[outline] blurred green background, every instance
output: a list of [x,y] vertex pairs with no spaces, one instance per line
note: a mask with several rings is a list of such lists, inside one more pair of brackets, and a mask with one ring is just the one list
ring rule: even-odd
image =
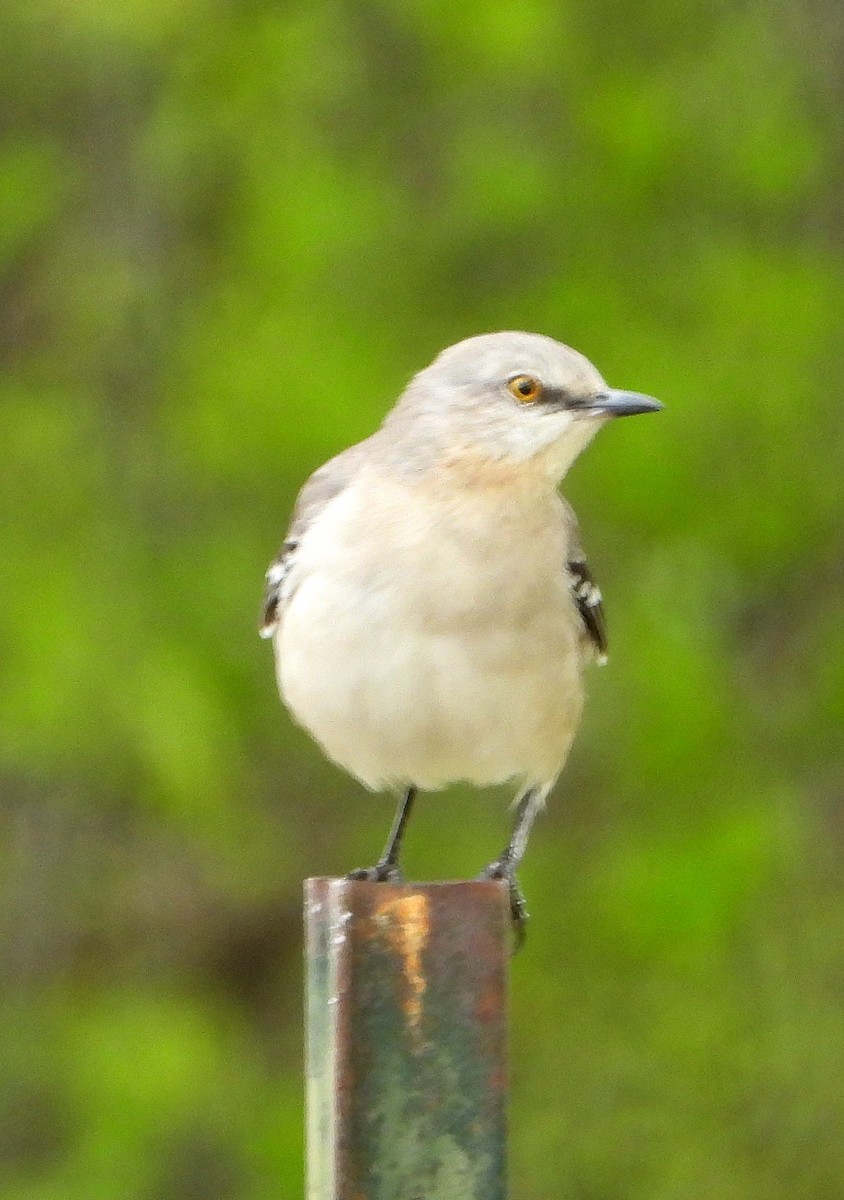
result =
[[[522,872],[534,917],[527,948],[513,966],[513,1194],[523,1200],[798,1200],[844,1196],[844,885],[841,881],[844,683],[841,394],[844,299],[844,9],[830,0],[736,2],[415,0],[6,0],[0,18],[0,206],[3,550],[0,861],[0,1190],[5,1200],[273,1200],[302,1194],[300,880],[373,860],[392,811],[329,765],[277,703],[269,648],[254,635],[264,568],[280,542],[295,492],[314,466],[374,428],[410,374],[459,337],[503,327],[546,331],[587,353],[612,383],[661,396],[665,414],[605,431],[568,481],[610,620],[611,664],[592,673],[586,723]],[[408,840],[407,868],[420,879],[472,874],[501,847],[508,825],[505,797],[460,791],[424,802]]]

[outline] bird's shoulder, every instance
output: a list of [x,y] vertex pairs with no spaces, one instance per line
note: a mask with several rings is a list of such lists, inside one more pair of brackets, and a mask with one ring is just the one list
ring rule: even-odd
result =
[[290,578],[298,547],[304,534],[330,502],[347,488],[371,454],[377,433],[343,451],[315,470],[303,485],[296,499],[288,529],[279,551],[268,567],[265,578],[265,590],[259,626],[260,636],[270,638],[276,629],[284,605],[291,593]]

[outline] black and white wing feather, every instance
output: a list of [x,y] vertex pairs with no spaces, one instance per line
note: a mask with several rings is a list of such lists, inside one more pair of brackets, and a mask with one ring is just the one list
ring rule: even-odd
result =
[[259,636],[266,639],[272,637],[277,627],[281,611],[289,593],[289,582],[296,551],[299,543],[297,539],[288,538],[284,542],[278,554],[268,568],[265,576],[266,584],[259,628]]
[[579,558],[567,562],[573,597],[587,634],[594,647],[597,661],[604,664],[607,660],[608,640],[601,593],[585,559]]
[[377,434],[349,448],[316,470],[301,489],[295,505],[289,529],[279,552],[266,571],[264,598],[258,632],[263,639],[272,637],[281,619],[285,605],[292,595],[297,583],[296,561],[298,548],[308,529],[330,501],[342,492],[358,472]]
[[582,547],[576,514],[566,500],[561,497],[569,531],[569,550],[566,565],[572,596],[583,625],[584,634],[591,646],[598,662],[604,664],[607,660],[608,639],[601,592],[592,574]]

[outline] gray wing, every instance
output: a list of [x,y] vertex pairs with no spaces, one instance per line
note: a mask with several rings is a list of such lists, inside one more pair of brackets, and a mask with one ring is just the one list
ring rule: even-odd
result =
[[569,551],[566,566],[573,598],[584,627],[584,631],[594,650],[597,661],[606,662],[608,646],[607,631],[601,592],[590,569],[581,545],[577,520],[572,508],[564,501],[570,525]]
[[263,604],[259,624],[260,637],[269,638],[275,632],[286,602],[293,593],[292,572],[301,540],[308,528],[329,502],[342,492],[357,473],[363,463],[375,435],[368,439],[351,447],[330,460],[311,475],[299,493],[288,530],[279,552],[269,566],[265,577],[266,581]]

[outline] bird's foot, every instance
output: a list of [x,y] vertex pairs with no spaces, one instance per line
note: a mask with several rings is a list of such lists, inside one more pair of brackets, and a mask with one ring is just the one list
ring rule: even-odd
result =
[[350,871],[345,877],[351,880],[359,880],[375,882],[401,883],[405,881],[405,877],[397,864],[386,860],[381,860],[373,866],[368,868],[361,868]]
[[513,953],[519,953],[525,942],[529,915],[524,897],[515,874],[515,867],[504,857],[487,865],[480,874],[479,879],[493,879],[505,881],[508,886],[509,900],[514,940]]

